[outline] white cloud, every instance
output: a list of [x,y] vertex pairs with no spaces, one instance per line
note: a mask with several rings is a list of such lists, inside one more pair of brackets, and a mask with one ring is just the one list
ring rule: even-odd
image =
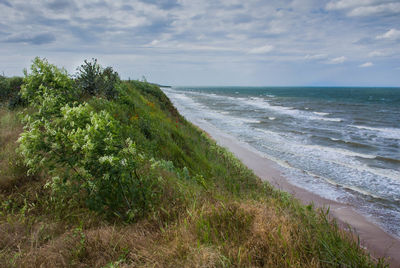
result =
[[387,3],[389,4],[384,4],[372,6],[368,6],[358,7],[352,10],[347,14],[350,16],[368,16],[380,13],[399,13],[400,11],[400,3]]
[[366,62],[358,66],[364,68],[368,67],[372,67],[374,64],[371,62]]
[[379,35],[375,38],[379,40],[380,39],[395,40],[400,38],[400,30],[398,30],[393,28],[391,29],[385,33],[381,35]]
[[247,52],[250,54],[263,54],[271,52],[274,48],[272,45],[264,45],[266,46],[257,47],[252,49]]
[[309,54],[304,57],[307,60],[315,60],[328,58],[326,57],[329,55],[325,54],[319,54],[309,55]]
[[373,4],[373,3],[377,1],[373,0],[340,0],[338,1],[332,1],[327,4],[326,7],[327,10],[337,10],[344,9],[353,8],[361,6]]
[[329,64],[341,64],[343,63],[348,59],[344,56],[339,56],[341,57],[334,58],[328,61]]
[[400,13],[400,4],[398,1],[390,0],[385,3],[378,3],[381,1],[375,0],[341,0],[337,1],[331,1],[325,6],[326,10],[342,10],[347,11],[346,15],[355,17],[358,16],[368,16],[380,14],[393,14]]
[[377,57],[384,56],[387,54],[383,52],[378,50],[373,50],[375,51],[371,51],[368,55],[370,57]]

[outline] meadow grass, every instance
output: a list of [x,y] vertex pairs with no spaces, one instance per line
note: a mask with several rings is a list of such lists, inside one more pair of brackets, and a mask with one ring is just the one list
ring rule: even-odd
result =
[[145,212],[130,221],[88,209],[82,196],[76,193],[56,198],[49,187],[44,187],[51,178],[45,168],[27,177],[26,169],[19,159],[16,141],[23,128],[18,116],[19,111],[0,110],[0,167],[0,266],[9,267],[386,267],[384,261],[375,259],[362,249],[352,233],[340,229],[324,210],[302,205],[289,194],[277,190],[259,179],[227,150],[220,147],[203,132],[184,119],[161,90],[156,86],[145,82],[131,81],[123,83],[123,94],[111,102],[99,97],[90,98],[86,101],[97,111],[107,111],[120,123],[123,137],[132,139],[141,153],[162,162],[145,162],[138,170],[139,176],[147,176],[150,182],[159,186],[146,188],[148,207]]

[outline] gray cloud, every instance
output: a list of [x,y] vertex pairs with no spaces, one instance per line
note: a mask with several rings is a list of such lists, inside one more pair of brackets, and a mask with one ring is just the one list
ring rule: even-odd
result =
[[2,4],[9,7],[12,7],[11,3],[9,1],[5,0],[0,0],[0,4]]
[[158,6],[163,9],[170,9],[175,8],[180,6],[180,5],[177,0],[147,0],[142,2],[146,3],[150,3]]
[[40,34],[33,34],[35,35],[27,34],[19,34],[11,36],[5,39],[3,42],[10,43],[26,43],[35,45],[39,45],[48,44],[54,42],[56,39],[54,35],[50,33],[42,33]]
[[65,11],[65,10],[74,8],[75,6],[74,2],[71,0],[55,0],[48,2],[46,5],[46,7],[52,10],[62,12],[60,11]]

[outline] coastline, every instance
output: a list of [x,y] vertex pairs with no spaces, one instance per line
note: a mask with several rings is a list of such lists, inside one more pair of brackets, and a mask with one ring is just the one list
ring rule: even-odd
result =
[[238,140],[234,137],[221,131],[206,121],[201,120],[191,121],[191,122],[206,132],[221,146],[225,147],[230,151],[249,168],[261,179],[270,183],[275,187],[291,194],[298,199],[304,204],[314,203],[315,207],[329,207],[331,216],[335,218],[341,227],[346,228],[350,226],[359,237],[361,246],[365,248],[375,257],[386,257],[390,267],[400,267],[400,240],[393,236],[385,232],[382,228],[371,222],[365,217],[354,210],[352,206],[348,204],[344,204],[324,198],[316,194],[294,185],[289,182],[289,180],[282,175],[278,168],[278,164],[271,160],[265,157],[260,153],[248,145]]

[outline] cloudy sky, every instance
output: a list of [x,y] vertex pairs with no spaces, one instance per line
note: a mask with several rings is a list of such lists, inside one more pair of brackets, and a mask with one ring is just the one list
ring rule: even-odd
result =
[[173,85],[239,85],[316,86],[320,85],[335,86],[400,86],[400,0],[200,0],[77,0],[0,0],[0,71],[7,75],[22,75],[22,69],[28,67],[35,56],[45,57],[52,63],[64,67],[72,73],[84,59],[97,58],[102,65],[114,67],[123,78],[139,79],[144,75],[150,81]]

